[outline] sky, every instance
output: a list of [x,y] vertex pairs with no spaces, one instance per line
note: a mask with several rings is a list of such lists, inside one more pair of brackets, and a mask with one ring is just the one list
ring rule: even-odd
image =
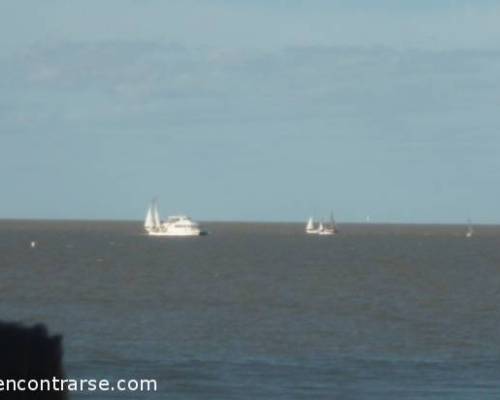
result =
[[368,217],[377,222],[442,223],[500,223],[500,5],[499,1],[435,0],[408,1],[234,0],[98,0],[7,0],[0,2],[0,179],[3,189],[0,204],[0,218],[141,220],[152,196],[158,196],[162,215],[184,212],[200,220],[277,221],[304,221],[311,215],[322,217],[333,211],[340,222],[362,222]]

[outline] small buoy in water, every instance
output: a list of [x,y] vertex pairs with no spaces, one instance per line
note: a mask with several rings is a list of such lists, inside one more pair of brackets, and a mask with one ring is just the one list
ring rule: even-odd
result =
[[30,247],[33,248],[35,248],[37,246],[37,242],[35,241],[31,241],[30,243]]

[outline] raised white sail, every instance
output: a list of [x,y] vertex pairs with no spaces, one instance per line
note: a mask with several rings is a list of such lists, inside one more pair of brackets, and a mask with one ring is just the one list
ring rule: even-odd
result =
[[306,231],[310,231],[314,230],[314,222],[312,217],[310,217],[307,223],[306,227]]
[[474,229],[473,228],[470,220],[468,220],[468,225],[466,233],[466,237],[468,238],[472,237],[474,233]]
[[159,213],[158,208],[158,203],[155,199],[152,213],[153,225],[154,223],[154,228],[158,228],[161,226],[161,222]]
[[154,205],[150,204],[149,208],[148,208],[144,224],[144,228],[149,231],[155,227],[154,219],[153,218],[153,214],[152,210],[153,206]]

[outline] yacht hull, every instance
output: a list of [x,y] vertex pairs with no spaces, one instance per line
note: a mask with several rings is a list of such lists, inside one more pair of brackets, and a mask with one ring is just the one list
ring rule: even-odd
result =
[[150,232],[146,233],[150,236],[167,237],[190,237],[203,236],[207,234],[207,233],[203,231],[199,231],[197,232]]
[[332,231],[325,231],[321,232],[316,233],[321,236],[331,236],[336,234],[336,232]]

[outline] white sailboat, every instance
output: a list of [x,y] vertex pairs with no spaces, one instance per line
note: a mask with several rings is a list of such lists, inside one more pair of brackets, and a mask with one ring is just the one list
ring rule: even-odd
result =
[[321,226],[321,228],[318,233],[320,235],[334,235],[338,233],[338,232],[333,215],[333,213],[331,213],[330,218],[330,223],[328,227],[323,227],[322,223]]
[[468,220],[468,225],[467,230],[465,236],[466,238],[470,238],[472,237],[474,233],[474,229],[473,228],[470,220]]
[[324,231],[324,227],[322,221],[320,221],[318,227],[317,232],[318,230],[318,234],[321,234],[322,231]]
[[317,229],[315,229],[314,222],[313,218],[311,217],[310,217],[306,225],[306,226],[305,230],[307,234],[315,234],[317,233]]
[[317,228],[315,227],[313,218],[311,216],[307,223],[305,230],[307,234],[324,235],[334,235],[338,233],[338,229],[337,228],[333,216],[332,212],[330,219],[330,224],[327,226],[324,225],[322,221],[320,221]]
[[196,236],[205,235],[208,233],[201,229],[198,223],[192,221],[189,217],[184,215],[169,216],[166,222],[161,220],[158,208],[158,202],[155,198],[151,203],[147,211],[144,223],[144,228],[150,236],[181,236],[185,237],[190,236]]

